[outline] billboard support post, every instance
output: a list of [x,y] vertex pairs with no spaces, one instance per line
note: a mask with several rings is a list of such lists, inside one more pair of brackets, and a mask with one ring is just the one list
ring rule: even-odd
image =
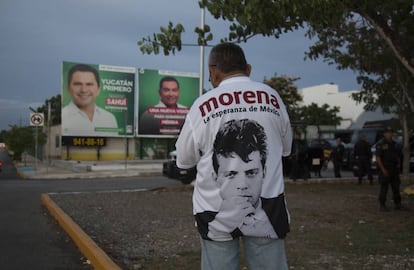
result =
[[50,149],[51,149],[50,145],[51,141],[50,135],[51,117],[51,101],[48,101],[47,103],[48,107],[47,116],[48,114],[47,121],[47,135],[48,137],[46,151],[46,172],[48,175],[49,171],[50,153]]
[[128,154],[128,137],[126,136],[127,132],[127,131],[128,115],[127,111],[125,111],[124,114],[124,124],[125,132],[124,130],[125,138],[125,171],[127,171]]

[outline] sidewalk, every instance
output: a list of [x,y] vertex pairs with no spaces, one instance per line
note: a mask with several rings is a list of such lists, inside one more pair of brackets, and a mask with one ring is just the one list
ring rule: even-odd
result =
[[85,161],[63,160],[52,160],[49,165],[39,161],[35,163],[33,157],[23,163],[17,163],[16,167],[22,178],[27,179],[80,179],[103,178],[129,177],[140,176],[161,176],[163,163],[166,160],[136,160],[96,161]]
[[[31,157],[23,163],[16,163],[17,172],[25,179],[82,179],[105,178],[135,177],[146,176],[162,176],[163,163],[167,160],[135,160],[95,161],[56,160],[52,160],[48,166],[40,161],[37,162],[37,171],[35,167],[34,157]],[[328,165],[328,169],[322,171],[322,178],[311,177],[308,181],[298,180],[294,182],[289,178],[285,178],[286,182],[299,184],[314,183],[324,183],[353,182],[357,183],[357,179],[351,171],[342,171],[342,178],[335,178],[332,169]],[[414,180],[414,175],[411,173],[408,179],[401,179],[412,186],[402,191],[407,194],[414,194],[414,187],[412,184]],[[374,183],[377,183],[377,177],[374,175]],[[365,176],[363,183],[368,182]]]

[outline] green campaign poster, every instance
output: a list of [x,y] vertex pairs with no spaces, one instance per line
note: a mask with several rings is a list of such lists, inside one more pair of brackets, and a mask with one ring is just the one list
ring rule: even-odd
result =
[[194,101],[199,95],[199,74],[147,69],[140,68],[138,71],[138,135],[143,137],[148,136],[174,137],[178,135],[183,124],[185,117]]
[[134,136],[135,126],[134,110],[135,108],[135,84],[136,68],[132,67],[127,67],[103,65],[66,62],[63,62],[62,73],[62,136],[122,137],[126,136],[130,137]]

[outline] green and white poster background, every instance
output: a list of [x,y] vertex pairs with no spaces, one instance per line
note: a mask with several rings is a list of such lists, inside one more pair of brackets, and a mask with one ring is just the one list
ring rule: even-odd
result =
[[[109,130],[104,128],[95,127],[96,134],[74,134],[69,131],[62,130],[62,136],[93,136],[122,137],[126,136],[130,137],[134,136],[135,126],[135,119],[134,114],[135,108],[136,68],[132,67],[111,66],[107,65],[85,64],[97,69],[100,79],[100,90],[95,102],[97,106],[113,114],[116,120],[118,128]],[[70,103],[72,99],[68,91],[68,71],[75,65],[85,63],[68,62],[64,61],[62,69],[62,109]],[[62,119],[62,126],[64,126],[65,119]]]
[[[182,105],[188,108],[190,108],[194,101],[199,95],[199,73],[188,73],[171,71],[157,70],[138,68],[138,121],[139,121],[148,108],[160,102],[159,87],[160,80],[164,77],[169,76],[174,77],[179,83],[180,89],[180,93],[178,101],[178,104]],[[168,119],[174,119],[174,114],[164,116]],[[150,134],[152,138],[161,135],[168,135],[166,134]],[[169,133],[170,137],[178,136],[178,132],[176,133]],[[138,135],[143,135],[138,125]]]

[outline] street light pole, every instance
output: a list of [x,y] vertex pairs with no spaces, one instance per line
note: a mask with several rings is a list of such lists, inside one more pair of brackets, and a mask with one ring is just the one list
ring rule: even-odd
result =
[[[204,78],[204,45],[203,43],[200,47],[200,80],[199,91],[199,95],[201,96],[203,92]],[[205,9],[203,8],[201,8],[201,28],[204,32],[205,22]]]

